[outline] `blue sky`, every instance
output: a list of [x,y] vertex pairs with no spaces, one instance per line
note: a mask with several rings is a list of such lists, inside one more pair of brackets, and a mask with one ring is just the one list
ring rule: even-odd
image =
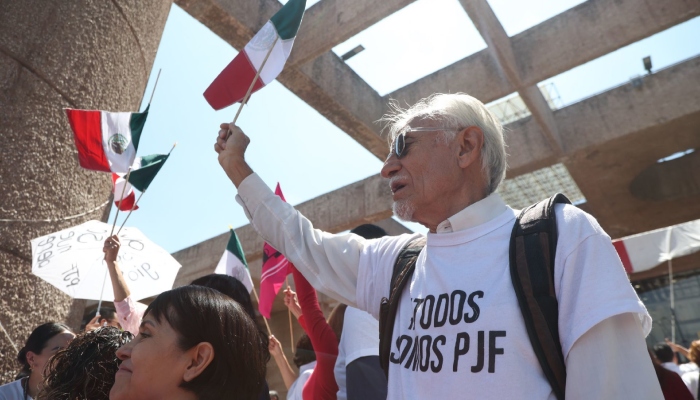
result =
[[[137,227],[171,253],[227,231],[229,225],[237,227],[247,224],[247,220],[235,200],[235,188],[219,167],[213,147],[219,124],[233,120],[237,105],[218,112],[211,109],[202,96],[203,91],[238,52],[177,6],[173,5],[160,44],[144,99],[148,101],[158,70],[162,71],[139,147],[139,154],[166,153],[176,141],[178,146],[139,204],[141,208],[130,217],[128,225]],[[288,202],[297,204],[377,173],[382,162],[276,81],[255,94],[242,113],[237,124],[252,138],[246,159],[271,188],[279,181]],[[349,65],[382,95],[392,91],[484,48],[485,44],[457,0],[419,0],[333,49],[339,55],[361,43],[367,49],[348,61]],[[651,54],[655,71],[700,53],[700,17],[687,22],[545,81],[554,83],[565,105],[626,82],[633,76],[645,73],[641,59]],[[491,5],[509,35],[516,34],[582,2],[566,0],[489,0]],[[420,25],[410,23],[420,18]],[[423,229],[412,224],[411,229]]]

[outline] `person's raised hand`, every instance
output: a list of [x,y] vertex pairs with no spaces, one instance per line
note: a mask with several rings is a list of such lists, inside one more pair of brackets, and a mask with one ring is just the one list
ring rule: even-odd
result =
[[85,332],[89,332],[94,330],[100,327],[101,326],[99,322],[101,317],[98,313],[97,315],[90,320],[86,325],[85,328]]
[[269,337],[269,342],[268,349],[271,355],[276,358],[282,356],[283,354],[281,346],[281,343],[272,335],[270,336]]
[[112,236],[107,238],[104,243],[103,248],[104,256],[104,260],[109,263],[113,263],[116,261],[117,257],[120,247],[120,243],[119,239],[116,234]]
[[[218,155],[218,159],[219,163],[233,183],[238,187],[242,180],[253,172],[245,161],[245,153],[250,141],[249,137],[237,126],[229,123],[221,123],[220,128],[214,148]],[[231,133],[229,137],[229,130]]]
[[302,315],[302,311],[300,306],[298,300],[296,293],[288,286],[285,290],[284,303],[294,315],[298,319]]

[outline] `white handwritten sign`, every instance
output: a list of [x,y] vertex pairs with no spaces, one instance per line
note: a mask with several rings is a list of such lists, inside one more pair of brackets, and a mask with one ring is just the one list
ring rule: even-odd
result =
[[[104,260],[103,245],[111,230],[111,225],[96,221],[90,221],[83,224],[38,238],[32,240],[32,272],[54,286],[75,298],[113,300],[113,291]],[[137,228],[123,228],[119,235],[121,246],[117,259],[117,263],[123,274],[134,300],[156,295],[171,288],[180,266],[168,253],[148,239]],[[101,286],[107,275],[104,292]]]

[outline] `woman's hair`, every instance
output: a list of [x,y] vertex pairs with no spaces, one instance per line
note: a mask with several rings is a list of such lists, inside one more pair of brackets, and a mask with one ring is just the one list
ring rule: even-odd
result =
[[304,365],[312,362],[316,360],[316,355],[309,337],[307,334],[303,334],[299,339],[296,344],[296,349],[293,360],[294,364],[299,368]]
[[17,360],[21,365],[21,369],[16,378],[17,379],[30,375],[30,366],[26,358],[28,352],[30,351],[36,354],[40,354],[46,345],[47,342],[56,335],[67,331],[72,333],[72,330],[66,325],[62,323],[49,322],[36,327],[29,336],[24,346],[19,352],[17,356]]
[[699,365],[700,365],[700,340],[696,340],[692,342],[691,343],[688,353],[690,355],[688,356],[689,360]]
[[341,338],[344,322],[344,317],[347,306],[346,304],[341,303],[332,310],[328,319],[328,324],[335,334],[339,343]]
[[201,286],[211,288],[218,291],[231,298],[240,304],[249,316],[255,321],[256,315],[250,298],[250,294],[244,284],[239,280],[229,275],[217,274],[210,274],[199,278],[191,282],[191,285]]
[[121,362],[116,355],[117,349],[132,340],[134,336],[130,332],[109,326],[99,328],[76,337],[67,348],[56,353],[49,361],[51,373],[47,376],[42,390],[37,399],[64,400],[108,400],[110,391],[115,379],[115,375]]
[[196,394],[201,400],[216,399],[255,399],[260,393],[265,382],[266,364],[270,358],[266,339],[240,304],[216,290],[195,285],[188,285],[161,293],[147,308],[145,315],[150,315],[160,323],[166,321],[177,334],[179,347],[185,352],[203,341],[212,345],[214,352],[214,358],[201,374],[188,382],[183,381],[179,386]]

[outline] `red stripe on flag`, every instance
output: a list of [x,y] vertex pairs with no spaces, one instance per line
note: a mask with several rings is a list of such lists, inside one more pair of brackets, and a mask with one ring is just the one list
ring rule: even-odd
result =
[[127,197],[126,195],[124,199],[120,201],[118,200],[114,202],[117,207],[120,211],[124,211],[137,210],[140,208],[134,203],[136,203],[135,199],[135,195],[133,191],[131,191]]
[[[248,58],[247,55],[243,49],[224,69],[209,86],[204,93],[205,98],[212,108],[219,110],[224,108],[237,102],[241,102],[245,96],[256,74],[256,70]],[[265,86],[261,78],[258,77],[251,94]]]
[[65,109],[74,134],[74,138],[81,167],[86,169],[107,172],[111,172],[102,144],[101,119],[101,111]]
[[624,268],[628,274],[634,273],[630,259],[623,241],[622,240],[617,240],[612,242],[622,262]]

